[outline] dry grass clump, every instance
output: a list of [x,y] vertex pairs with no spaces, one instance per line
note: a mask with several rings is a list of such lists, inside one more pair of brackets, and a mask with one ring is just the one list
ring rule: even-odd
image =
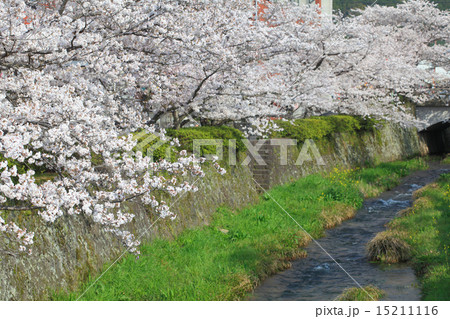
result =
[[238,300],[252,291],[255,285],[255,283],[247,274],[243,273],[238,273],[232,274],[226,276],[227,282],[232,283],[230,289],[225,291],[218,296],[218,300],[234,301]]
[[361,183],[360,183],[356,186],[358,186],[358,190],[363,194],[364,198],[367,198],[376,197],[382,193],[383,191],[383,189],[379,186],[373,184]]
[[[301,230],[296,233],[298,245],[298,247],[306,247],[311,241],[312,240],[310,236],[309,236],[302,230]],[[300,250],[299,253],[303,254],[302,250],[301,252]]]
[[331,207],[324,208],[321,213],[321,217],[323,221],[325,229],[329,229],[334,227],[340,224],[344,221],[350,219],[354,217],[357,211],[354,207],[342,203],[338,203]]
[[345,289],[343,293],[334,300],[341,301],[370,301],[374,300],[377,301],[385,296],[385,292],[375,286],[369,285],[362,288],[356,288],[356,287]]
[[251,292],[254,286],[254,281],[250,279],[248,275],[244,274],[236,274],[236,281],[240,283],[236,285],[231,289],[233,293],[230,295],[231,299],[237,300],[239,300],[233,296],[239,295],[243,295],[247,293]]
[[404,241],[400,237],[399,232],[390,231],[386,231],[377,234],[367,245],[367,251],[369,260],[374,261],[380,261],[388,263],[395,263],[408,261],[411,257],[411,247]]
[[413,211],[412,207],[407,207],[409,208],[406,208],[402,210],[401,210],[396,214],[400,217],[408,216],[409,215],[413,213]]

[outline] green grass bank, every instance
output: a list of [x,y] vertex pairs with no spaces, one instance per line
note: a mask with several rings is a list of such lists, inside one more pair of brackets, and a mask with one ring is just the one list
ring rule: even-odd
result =
[[279,208],[278,203],[301,225],[314,237],[322,236],[325,229],[333,227],[345,220],[353,217],[357,209],[361,206],[365,195],[370,196],[397,185],[402,177],[415,170],[427,168],[424,160],[419,158],[406,161],[385,163],[372,168],[345,170],[335,169],[332,173],[311,175],[286,185],[273,188],[269,193],[262,196],[257,204],[237,211],[224,207],[218,209],[209,225],[184,231],[173,240],[159,239],[143,244],[139,260],[134,255],[127,255],[110,269],[94,284],[96,277],[82,284],[80,290],[68,293],[60,292],[53,295],[54,300],[75,300],[89,287],[93,285],[80,300],[234,300],[245,299],[252,290],[261,280],[274,273],[290,267],[289,261],[307,255],[303,249],[310,241],[309,237]]
[[390,222],[387,231],[379,234],[369,245],[369,252],[375,246],[381,246],[374,240],[382,237],[385,243],[383,247],[389,247],[380,256],[370,256],[377,260],[394,262],[405,261],[410,261],[420,280],[423,300],[450,300],[450,274],[449,259],[450,237],[450,174],[443,174],[438,181],[418,190],[415,194],[415,201],[412,207],[401,212],[401,216]]

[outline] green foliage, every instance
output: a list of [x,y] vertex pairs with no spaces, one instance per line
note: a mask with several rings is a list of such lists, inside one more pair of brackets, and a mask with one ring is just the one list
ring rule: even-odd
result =
[[[236,140],[236,150],[238,154],[247,150],[242,140],[244,135],[239,130],[226,126],[203,126],[201,127],[175,129],[167,129],[166,135],[178,139],[180,143],[180,147],[173,148],[167,142],[157,148],[153,147],[161,140],[158,138],[151,139],[151,135],[142,135],[140,131],[134,133],[138,140],[139,148],[145,156],[150,148],[154,148],[153,153],[154,160],[165,158],[168,151],[172,154],[171,160],[175,158],[174,153],[169,151],[174,149],[178,150],[186,150],[191,153],[193,152],[193,140],[222,140],[215,143],[211,142],[211,145],[204,145],[200,147],[200,155],[216,154],[217,147],[222,143],[224,159],[228,158],[230,140]],[[290,138],[297,139],[300,144],[307,139],[319,140],[330,137],[335,133],[357,133],[363,131],[373,131],[379,122],[373,119],[344,115],[335,115],[333,116],[314,117],[306,119],[298,119],[292,122],[277,120],[277,124],[284,130],[280,132],[274,132],[271,137],[277,138]]]
[[17,161],[18,160],[13,160],[9,158],[5,158],[1,153],[0,156],[0,162],[2,162],[6,160],[8,164],[8,167],[11,167],[16,166],[19,174],[23,174],[27,172],[27,171],[31,169],[35,171],[37,175],[38,174],[41,174],[45,172],[46,168],[42,166],[33,165]]
[[349,132],[356,132],[360,130],[361,129],[361,125],[359,117],[348,116],[344,115],[335,115],[333,116],[327,116],[320,118],[323,120],[329,123],[332,127],[334,132],[340,132],[338,133]]
[[422,158],[418,158],[407,161],[403,161],[384,163],[380,164],[375,167],[371,168],[367,168],[355,173],[354,178],[366,184],[370,184],[376,187],[384,189],[390,189],[397,185],[397,181],[401,178],[409,174],[412,170],[423,169],[427,168],[427,164]]
[[[153,159],[158,160],[163,158],[167,158],[167,154],[170,154],[170,160],[175,160],[175,154],[173,150],[178,151],[185,150],[193,154],[193,140],[222,140],[222,145],[224,154],[224,158],[227,158],[228,154],[230,140],[236,140],[236,149],[237,153],[245,151],[245,147],[242,141],[243,137],[242,133],[238,130],[227,126],[213,127],[203,126],[205,127],[183,128],[177,130],[173,129],[168,129],[165,135],[178,139],[180,143],[180,147],[171,146],[169,142],[162,143],[160,138],[149,134],[144,134],[140,131],[134,133],[138,142],[138,146],[134,150],[141,150],[144,155],[149,155],[149,152],[153,152]],[[200,155],[215,154],[217,146],[220,146],[220,142],[203,145],[200,149]]]
[[[371,0],[333,0],[333,10],[339,10],[346,15],[350,14],[351,9],[358,9],[356,8],[362,9],[367,6],[373,5],[375,1]],[[405,1],[403,0],[379,0],[375,3],[378,5],[385,6],[395,6]],[[442,10],[446,10],[450,9],[450,2],[447,0],[430,0],[430,1],[438,4],[438,8]]]
[[366,116],[368,117],[355,117],[358,119],[361,131],[370,132],[372,132],[376,130],[378,126],[381,126],[385,124],[387,122],[383,120],[379,120]]
[[169,142],[161,141],[160,138],[152,134],[146,134],[141,131],[136,131],[134,135],[137,141],[137,145],[133,151],[141,151],[144,156],[148,156],[152,155],[154,160],[164,159],[173,160],[175,159],[175,153],[171,151],[173,150],[173,146],[171,146]]
[[450,174],[442,174],[437,183],[430,185],[420,190],[416,193],[417,198],[412,208],[404,212],[401,217],[397,218],[390,222],[388,231],[396,234],[398,238],[403,240],[411,246],[412,259],[411,261],[421,281],[422,285],[423,300],[450,300],[450,270],[449,261],[450,239]]
[[[312,175],[270,190],[269,194],[256,205],[237,211],[226,208],[219,208],[209,225],[184,231],[173,240],[159,239],[142,245],[141,256],[137,261],[133,255],[127,255],[94,283],[95,277],[81,287],[80,292],[54,295],[52,299],[76,299],[88,286],[93,285],[81,299],[90,300],[229,300],[244,299],[258,282],[273,273],[286,268],[288,260],[306,256],[302,248],[309,242],[309,238],[279,207],[272,197],[308,232],[315,237],[321,237],[325,228],[330,227],[330,219],[341,221],[353,215],[347,213],[362,205],[362,195],[358,191],[358,181],[366,183],[364,169],[332,173],[333,176]],[[417,167],[417,161],[412,160],[410,164],[391,163],[387,168],[380,171],[386,178],[396,171],[405,167],[412,170]]]
[[362,200],[361,194],[357,188],[353,187],[349,187],[337,184],[331,184],[324,192],[324,197],[328,200],[342,202],[346,204],[358,207],[362,204],[363,198]]
[[103,164],[104,162],[103,156],[100,154],[94,153],[96,152],[91,151],[90,153],[91,157],[91,163],[95,166],[99,166]]
[[237,153],[245,151],[245,146],[242,141],[243,137],[242,133],[238,130],[230,127],[224,126],[217,127],[213,126],[203,126],[203,127],[172,129],[167,130],[166,135],[178,139],[180,143],[180,147],[171,146],[169,142],[162,143],[159,137],[154,136],[150,134],[144,134],[140,131],[134,133],[138,142],[138,146],[134,150],[141,150],[144,155],[149,155],[149,152],[153,152],[153,159],[158,160],[163,158],[167,158],[167,154],[170,154],[169,160],[175,160],[175,151],[187,150],[189,153],[193,153],[194,140],[217,140],[217,143],[211,141],[206,145],[202,145],[200,148],[200,155],[203,156],[209,154],[216,154],[217,147],[222,143],[223,154],[225,159],[228,158],[229,147],[230,140],[236,140],[236,151]]
[[344,115],[335,115],[331,116],[314,117],[306,119],[297,119],[292,122],[278,120],[276,121],[277,125],[284,129],[282,131],[273,133],[272,137],[287,138],[297,139],[300,144],[307,139],[319,140],[325,138],[331,137],[335,133],[357,133],[363,131],[373,131],[379,122],[375,119]]
[[299,143],[303,142],[307,139],[319,140],[326,136],[330,136],[333,132],[333,126],[327,121],[321,119],[315,118],[311,118],[307,119],[300,119],[293,121],[293,125],[290,122],[278,120],[277,125],[284,129],[283,131],[275,132],[272,137],[276,137],[291,138],[296,139]]
[[[243,137],[242,133],[238,130],[227,126],[221,126],[217,127],[211,126],[202,126],[204,127],[182,128],[177,130],[171,129],[167,130],[167,135],[169,136],[178,138],[180,144],[180,148],[188,151],[189,152],[193,152],[193,141],[196,139],[218,139],[223,140],[224,153],[227,151],[229,144],[229,140],[236,140],[236,146],[237,152],[245,151],[245,147],[242,141]],[[210,154],[216,154],[216,145],[206,145],[201,147],[201,155]]]

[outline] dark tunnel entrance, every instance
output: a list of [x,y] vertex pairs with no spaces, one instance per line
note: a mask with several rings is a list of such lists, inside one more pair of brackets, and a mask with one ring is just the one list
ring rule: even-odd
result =
[[419,132],[420,136],[424,139],[429,149],[429,154],[441,154],[450,153],[450,119],[434,124],[423,130]]

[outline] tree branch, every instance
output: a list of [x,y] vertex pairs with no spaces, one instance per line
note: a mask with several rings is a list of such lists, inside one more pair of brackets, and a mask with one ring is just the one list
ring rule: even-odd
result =
[[63,0],[61,5],[58,11],[59,14],[62,15],[64,11],[67,4],[68,0]]

